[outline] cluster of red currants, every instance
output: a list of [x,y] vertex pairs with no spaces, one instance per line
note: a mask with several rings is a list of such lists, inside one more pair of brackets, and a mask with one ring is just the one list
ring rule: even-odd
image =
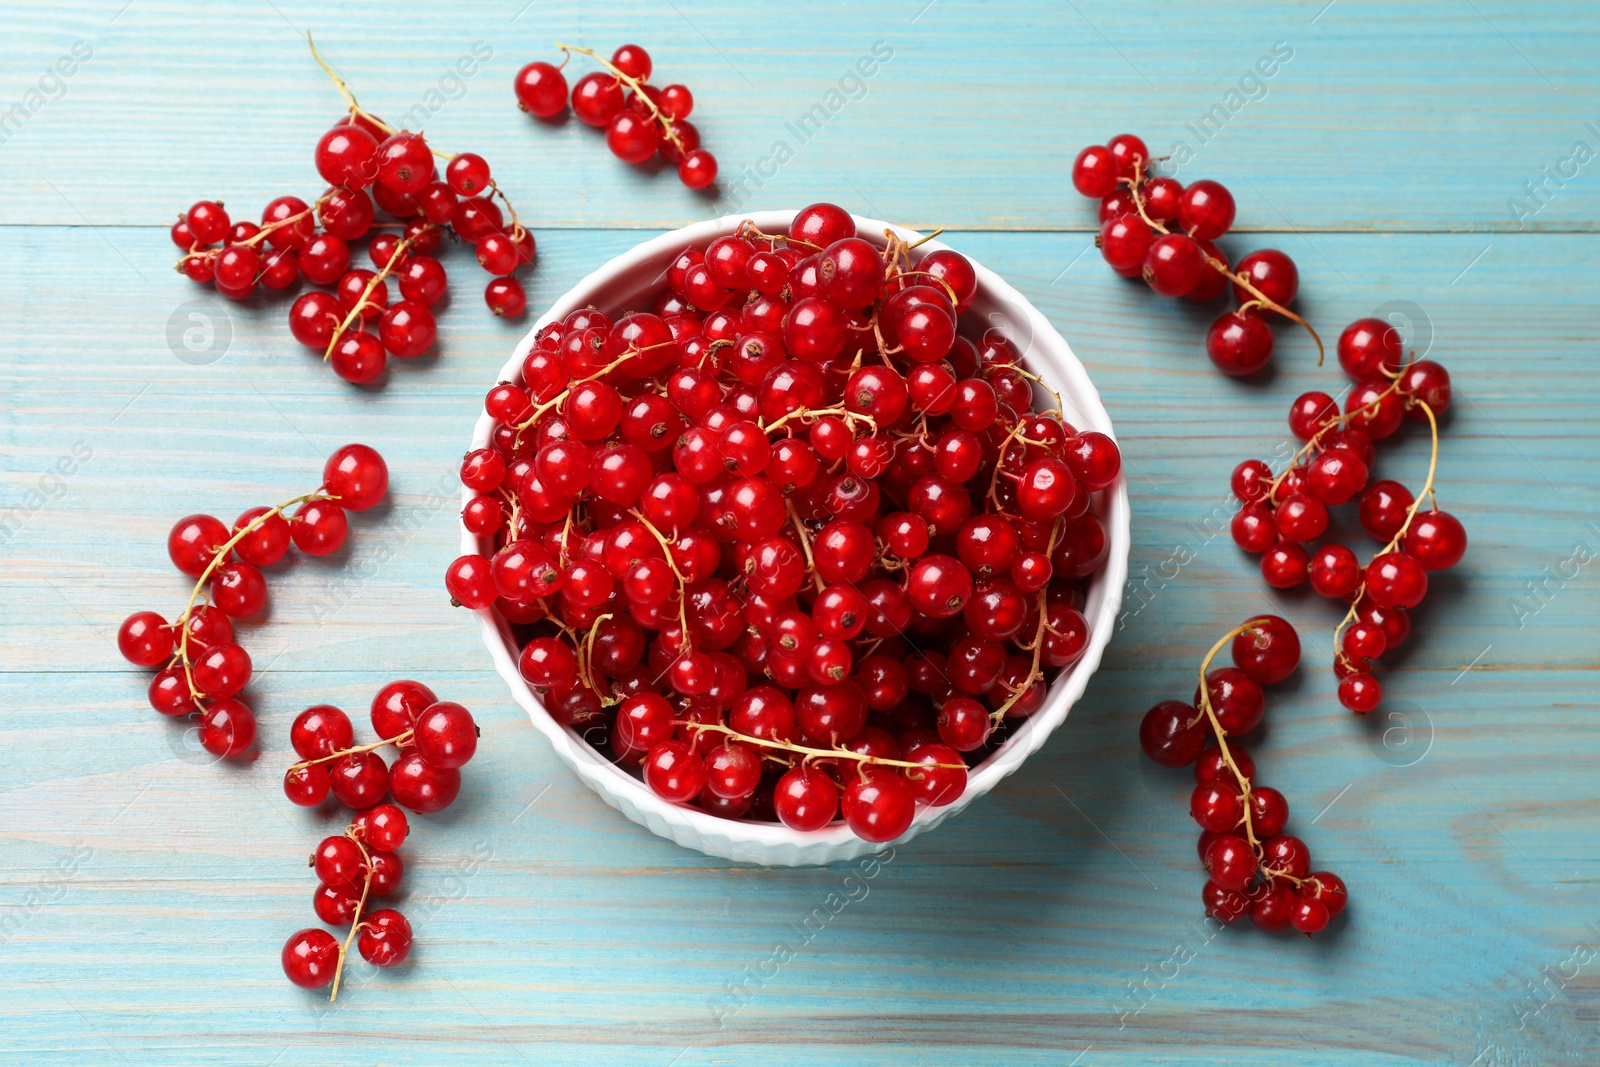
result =
[[[479,263],[492,276],[484,295],[495,315],[518,316],[524,311],[526,295],[514,272],[535,260],[535,244],[479,154],[448,155],[434,151],[421,134],[396,130],[360,107],[343,81],[323,64],[349,105],[349,112],[321,137],[313,155],[318,174],[331,186],[312,205],[295,196],[276,197],[263,211],[260,224],[232,220],[220,201],[198,201],[171,227],[171,238],[185,253],[175,269],[237,301],[249,298],[259,287],[281,292],[303,279],[317,287],[297,297],[288,314],[294,339],[322,355],[343,380],[369,384],[383,372],[389,357],[418,358],[433,346],[438,330],[432,309],[447,292],[447,273],[436,256],[446,231],[474,246]],[[377,231],[366,248],[374,270],[351,266],[351,244]],[[377,208],[395,218],[394,233],[375,220]],[[498,196],[510,212],[509,224],[493,197]],[[389,279],[397,285],[399,299],[390,302]],[[434,156],[447,160],[441,180]]]
[[[1294,672],[1301,654],[1298,636],[1287,620],[1270,615],[1253,618],[1217,640],[1201,664],[1193,703],[1165,700],[1148,710],[1140,726],[1140,745],[1151,759],[1167,768],[1194,765],[1196,784],[1191,796],[1190,813],[1201,828],[1197,851],[1210,877],[1201,893],[1207,912],[1227,924],[1248,914],[1256,926],[1269,930],[1291,928],[1308,935],[1322,931],[1347,903],[1346,885],[1336,874],[1312,870],[1309,850],[1301,839],[1284,833],[1290,810],[1280,791],[1255,784],[1255,768],[1249,753],[1229,739],[1255,729],[1265,716],[1263,685],[1281,682]],[[1235,667],[1208,670],[1214,658],[1230,642]]]
[[1321,347],[1320,339],[1303,318],[1288,309],[1298,289],[1298,270],[1289,255],[1271,248],[1251,252],[1230,267],[1227,255],[1213,243],[1227,232],[1235,220],[1235,201],[1226,187],[1212,180],[1195,181],[1186,187],[1173,178],[1149,174],[1155,161],[1140,137],[1122,133],[1105,145],[1084,148],[1073,165],[1072,181],[1082,195],[1100,200],[1098,247],[1111,268],[1125,277],[1141,276],[1152,290],[1169,297],[1211,302],[1230,287],[1239,307],[1218,317],[1207,332],[1206,351],[1216,366],[1230,376],[1245,376],[1261,370],[1271,359],[1275,339],[1262,311],[1278,313],[1304,326]]
[[121,624],[117,640],[124,657],[141,668],[161,667],[149,684],[149,701],[160,714],[179,718],[199,713],[199,740],[205,750],[218,757],[237,757],[249,751],[257,735],[253,711],[237,697],[252,677],[250,654],[235,641],[232,620],[253,617],[266,605],[267,586],[261,568],[279,562],[292,544],[308,555],[324,556],[343,545],[348,531],[347,511],[361,511],[376,505],[387,492],[388,472],[382,457],[367,445],[353,444],[337,449],[325,464],[321,489],[273,507],[254,507],[241,514],[231,529],[213,516],[199,513],[177,521],[168,536],[168,553],[176,568],[196,581],[184,611],[171,624],[155,611],[136,611]]
[[[1289,428],[1303,445],[1276,477],[1262,460],[1245,460],[1232,473],[1231,489],[1242,505],[1230,524],[1234,540],[1244,551],[1261,554],[1262,577],[1276,589],[1293,589],[1307,582],[1319,595],[1347,603],[1349,609],[1335,631],[1335,665],[1340,703],[1361,714],[1378,706],[1383,691],[1371,668],[1373,660],[1404,642],[1411,628],[1407,612],[1426,596],[1429,572],[1454,567],[1467,549],[1467,536],[1461,521],[1436,506],[1434,481],[1438,457],[1438,421],[1451,406],[1450,377],[1442,365],[1428,360],[1405,361],[1400,338],[1390,324],[1371,317],[1350,324],[1339,338],[1337,358],[1356,385],[1346,397],[1342,414],[1334,398],[1322,392],[1305,392],[1290,405]],[[1377,442],[1392,438],[1407,420],[1429,424],[1432,451],[1426,482],[1416,495],[1394,480],[1373,480]],[[1331,540],[1309,548],[1329,527],[1329,508],[1356,501],[1360,526],[1384,546],[1364,568],[1351,548]]]
[[876,842],[900,836],[920,803],[946,805],[964,792],[968,771],[1043,703],[1045,671],[1073,665],[1089,643],[1082,597],[1109,550],[1092,498],[1118,479],[1121,455],[1110,437],[1068,425],[1061,404],[1040,412],[1018,349],[998,328],[963,337],[978,284],[973,264],[953,249],[919,253],[890,231],[882,245],[863,238],[843,208],[823,203],[799,211],[785,234],[764,234],[751,224],[677,256],[651,309],[611,317],[585,308],[541,329],[516,381],[495,385],[484,403],[495,424],[489,445],[466,455],[460,477],[473,492],[462,519],[484,548],[451,563],[445,582],[456,603],[500,612],[521,640],[520,670],[557,722],[576,726],[664,798],[724,817],[776,821],[798,830],[819,830],[841,813],[853,833]]
[[541,61],[530,62],[515,76],[514,89],[520,109],[544,120],[558,116],[569,104],[568,84],[561,70],[573,52],[593,57],[606,71],[587,74],[571,86],[570,103],[574,114],[588,126],[605,129],[606,145],[619,159],[631,164],[644,164],[657,156],[676,167],[680,180],[691,189],[704,189],[715,181],[718,163],[711,153],[701,148],[698,130],[688,119],[695,103],[690,89],[678,83],[659,88],[648,83],[653,66],[648,51],[632,43],[619,47],[608,62],[590,48],[556,43],[565,56],[560,67]]
[[[332,984],[331,997],[336,999],[342,967],[353,939],[363,959],[379,967],[395,966],[407,958],[412,942],[411,926],[401,913],[389,908],[366,914],[369,898],[390,896],[399,889],[404,867],[396,851],[410,829],[402,807],[424,815],[448,808],[460,791],[460,769],[475,755],[479,731],[467,708],[441,700],[424,684],[403,679],[384,686],[371,703],[370,718],[380,742],[357,746],[350,718],[338,707],[318,704],[303,711],[291,726],[291,745],[301,758],[285,774],[284,789],[290,800],[300,806],[317,806],[329,796],[357,812],[343,835],[324,838],[310,859],[319,881],[312,904],[319,919],[330,926],[351,928],[342,945],[322,928],[302,929],[290,937],[282,952],[282,966],[291,983],[308,989]],[[393,744],[401,753],[389,767],[375,750]]]

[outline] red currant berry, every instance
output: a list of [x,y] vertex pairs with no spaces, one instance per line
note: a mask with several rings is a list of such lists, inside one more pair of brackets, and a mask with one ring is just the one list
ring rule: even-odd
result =
[[1340,680],[1338,686],[1338,698],[1341,704],[1348,709],[1359,714],[1363,714],[1376,708],[1382,699],[1382,686],[1373,675],[1364,671],[1359,671],[1347,675]]
[[1137,214],[1130,213],[1111,219],[1102,225],[1099,240],[1099,246],[1104,259],[1120,275],[1131,277],[1141,273],[1149,251],[1155,239],[1155,234]]
[[1436,419],[1443,416],[1450,406],[1452,395],[1449,375],[1443,366],[1435,362],[1423,360],[1411,364],[1402,375],[1400,381],[1401,389],[1407,396],[1405,407],[1406,417],[1417,422],[1426,421],[1426,415],[1419,404],[1426,403]]
[[608,148],[620,159],[627,163],[636,164],[642,163],[654,156],[661,143],[660,125],[652,119],[630,110],[622,110],[612,116],[607,125],[606,140]]
[[1191,815],[1202,829],[1221,834],[1232,830],[1242,822],[1244,810],[1242,798],[1236,789],[1225,783],[1206,783],[1196,786],[1191,796]]
[[1274,684],[1287,678],[1299,663],[1300,645],[1297,633],[1287,621],[1275,615],[1262,615],[1249,620],[1249,628],[1234,637],[1232,644],[1232,656],[1236,665],[1255,681],[1261,684]]
[[[1145,182],[1141,190],[1146,213],[1154,220],[1164,223],[1170,223],[1178,218],[1180,210],[1183,186],[1174,179],[1167,177],[1156,177]],[[1131,203],[1127,210],[1132,210]]]
[[1243,890],[1254,879],[1257,864],[1255,854],[1246,838],[1233,834],[1223,834],[1211,841],[1204,858],[1204,865],[1213,882],[1225,889],[1232,890]]
[[142,667],[154,667],[166,661],[172,654],[175,643],[171,629],[163,617],[152,611],[141,611],[130,615],[123,623],[118,632],[118,646],[121,653],[129,662]]
[[1195,288],[1210,269],[1204,262],[1202,250],[1195,240],[1182,234],[1165,234],[1155,240],[1150,247],[1143,264],[1143,277],[1147,284],[1159,294],[1170,297],[1183,297]]
[[1139,735],[1141,747],[1147,756],[1162,766],[1177,767],[1192,763],[1199,757],[1209,738],[1203,715],[1193,706],[1180,701],[1168,700],[1157,704],[1146,713],[1141,723]]
[[1307,846],[1299,839],[1290,835],[1278,834],[1263,842],[1262,867],[1265,872],[1281,872],[1293,878],[1304,879],[1309,873],[1310,855]]
[[1247,376],[1260,370],[1270,361],[1274,342],[1270,327],[1261,316],[1249,313],[1226,312],[1213,323],[1208,332],[1206,342],[1207,353],[1215,365],[1227,375],[1237,377]]
[[1343,911],[1348,900],[1348,892],[1344,881],[1336,875],[1325,871],[1311,873],[1298,889],[1298,895],[1302,898],[1311,898],[1321,901],[1327,909],[1330,918],[1337,917]]
[[497,277],[489,281],[485,289],[485,302],[495,316],[506,318],[516,318],[522,315],[526,307],[526,294],[522,285],[517,279],[510,277]]
[[498,594],[492,579],[490,561],[480,555],[467,555],[456,558],[446,570],[446,587],[453,600],[461,605],[475,610],[485,608],[493,604]]
[[348,521],[344,507],[329,500],[315,499],[301,504],[295,511],[291,520],[291,534],[297,547],[309,555],[324,556],[336,551],[342,546],[348,531]]
[[1350,377],[1358,381],[1369,379],[1386,373],[1393,374],[1399,370],[1403,361],[1403,343],[1399,331],[1389,323],[1377,318],[1363,318],[1352,323],[1341,333],[1337,345],[1337,355],[1340,365]]
[[179,245],[187,250],[195,244],[208,245],[222,241],[228,235],[231,222],[228,214],[220,202],[210,201],[201,201],[194,204],[183,217],[190,239],[187,243]]
[[1402,546],[1405,553],[1419,561],[1427,570],[1434,571],[1451,568],[1461,560],[1467,547],[1467,536],[1464,528],[1458,519],[1446,512],[1435,510],[1417,514],[1407,532]]
[[297,806],[310,807],[318,805],[329,795],[330,783],[326,768],[321,765],[291,767],[286,773],[284,781],[284,791],[288,799]]
[[353,727],[347,715],[340,709],[331,705],[314,705],[301,712],[292,723],[290,734],[291,746],[302,759],[310,760],[323,758],[353,746]]
[[359,810],[368,808],[381,801],[390,784],[389,769],[378,755],[371,751],[344,755],[326,764],[329,774],[331,791],[336,800],[347,807]]
[[1079,193],[1087,197],[1099,199],[1109,195],[1117,188],[1118,161],[1109,148],[1097,145],[1083,149],[1074,162],[1071,174],[1073,184]]
[[689,744],[681,741],[666,741],[651,748],[644,764],[643,773],[646,784],[659,796],[671,803],[680,804],[687,803],[700,793],[707,783],[707,773],[704,760],[692,752]]
[[240,701],[230,698],[216,700],[204,709],[199,726],[199,741],[205,750],[220,758],[238,757],[247,752],[253,744],[256,736],[256,720],[250,709]]
[[437,767],[427,761],[414,750],[407,750],[394,763],[389,772],[389,789],[395,802],[414,813],[429,814],[442,810],[450,805],[459,793],[461,781],[459,770]]
[[[1234,668],[1217,668],[1207,673],[1207,692],[1211,707],[1222,727],[1232,736],[1248,733],[1261,723],[1265,709],[1265,698],[1260,686],[1241,670]],[[1200,696],[1197,685],[1194,706],[1198,707]]]
[[400,912],[391,909],[381,909],[373,912],[362,921],[357,947],[363,959],[376,966],[385,967],[395,966],[404,961],[408,955],[413,942],[413,934],[409,923]]
[[808,832],[820,829],[832,821],[838,811],[839,797],[838,787],[824,771],[814,766],[800,766],[787,771],[778,781],[774,791],[773,800],[777,816],[784,825],[794,830]]
[[1285,539],[1294,542],[1307,543],[1321,536],[1327,528],[1329,517],[1326,505],[1303,492],[1290,492],[1280,503],[1275,514],[1275,520],[1279,534]]
[[558,115],[567,105],[568,87],[565,77],[559,69],[548,63],[539,61],[527,64],[519,72],[514,81],[514,90],[520,109],[542,119],[548,119]]
[[284,973],[294,985],[307,989],[322,988],[331,982],[340,957],[340,944],[330,933],[320,928],[306,928],[290,936],[282,951],[281,960]]
[[1207,914],[1225,924],[1234,922],[1243,917],[1251,908],[1251,900],[1241,891],[1224,889],[1213,881],[1208,880],[1203,888],[1202,899]]
[[[1286,306],[1294,300],[1298,286],[1298,271],[1290,256],[1274,249],[1262,249],[1245,256],[1236,267],[1236,274],[1242,274],[1255,290],[1278,305]],[[1242,304],[1256,298],[1254,294],[1235,281],[1234,286],[1235,298]]]
[[678,160],[678,180],[692,189],[707,189],[717,178],[717,158],[705,149],[695,149],[684,153],[682,160]]
[[1231,194],[1222,184],[1209,180],[1202,180],[1193,183],[1183,190],[1180,200],[1178,217],[1180,226],[1196,239],[1214,240],[1227,232],[1235,219],[1236,206]]
[[838,240],[856,236],[856,227],[853,218],[841,207],[828,203],[817,203],[800,210],[790,224],[788,235],[790,239],[809,245],[819,251]]
[[1318,547],[1311,556],[1308,573],[1311,586],[1318,594],[1331,599],[1343,598],[1353,592],[1360,582],[1362,572],[1354,552],[1345,546],[1338,544],[1326,544]]
[[169,557],[181,572],[191,577],[199,577],[211,564],[221,546],[230,539],[228,528],[219,520],[210,515],[190,515],[174,524],[168,538]]
[[1375,441],[1390,437],[1399,427],[1405,416],[1403,400],[1393,389],[1387,379],[1377,378],[1359,383],[1347,396],[1345,406],[1347,427],[1362,430]]
[[1255,554],[1263,553],[1278,541],[1279,536],[1273,510],[1263,503],[1250,503],[1241,508],[1233,517],[1230,528],[1233,539],[1242,550]]
[[413,741],[417,753],[433,767],[444,769],[457,769],[470,761],[476,750],[478,729],[469,711],[458,703],[440,701],[425,709],[417,719]]
[[1250,919],[1257,928],[1268,931],[1280,931],[1288,926],[1296,901],[1293,891],[1285,885],[1268,885],[1263,888],[1252,902],[1250,909]]
[[1397,535],[1404,524],[1414,501],[1412,494],[1400,483],[1388,479],[1371,484],[1363,493],[1358,506],[1358,515],[1361,525],[1371,537],[1382,542],[1389,542]]
[[842,807],[846,823],[859,838],[876,843],[890,842],[907,831],[915,813],[915,795],[903,777],[885,768],[864,767],[857,773],[846,772],[849,783],[843,794]]
[[1302,584],[1307,578],[1309,566],[1309,553],[1302,545],[1292,541],[1282,541],[1267,549],[1262,557],[1260,567],[1263,578],[1269,586],[1278,589],[1292,589]]
[[1416,606],[1426,595],[1428,584],[1427,570],[1416,558],[1402,551],[1392,551],[1380,555],[1368,565],[1365,576],[1366,594],[1379,608],[1410,608]]

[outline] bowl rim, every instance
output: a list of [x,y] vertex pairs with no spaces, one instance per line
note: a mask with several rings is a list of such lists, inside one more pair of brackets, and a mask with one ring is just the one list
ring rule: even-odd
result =
[[[708,837],[746,845],[745,851],[797,846],[841,859],[885,847],[856,837],[841,820],[817,831],[795,831],[782,824],[728,819],[657,797],[646,784],[604,757],[571,728],[555,723],[519,672],[517,649],[509,625],[491,606],[474,610],[483,640],[497,671],[533,724],[581,779],[629,818],[684,844],[680,834],[663,833],[659,825],[674,827],[696,840]],[[1004,744],[971,771],[963,794],[947,806],[918,805],[911,827],[891,844],[899,844],[953,816],[1021,766],[1064,721],[1099,666],[1116,624],[1127,576],[1131,517],[1124,470],[1102,496],[1109,555],[1096,581],[1103,598],[1088,621],[1091,637],[1082,657],[1049,684],[1045,701]],[[519,381],[524,360],[543,327],[590,303],[596,291],[671,252],[731,233],[746,219],[765,232],[784,232],[799,209],[775,209],[726,215],[670,230],[620,253],[583,277],[532,324],[495,380]],[[973,265],[981,291],[1025,313],[1031,337],[1025,356],[1036,371],[1041,362],[1063,379],[1052,383],[1079,419],[1078,429],[1091,429],[1117,439],[1098,391],[1067,341],[1024,295],[967,253],[962,253]],[[870,240],[888,230],[929,252],[951,246],[905,227],[853,214],[858,233]],[[495,422],[481,409],[472,436],[472,448],[486,448]],[[461,554],[482,554],[480,538],[461,526]],[[611,790],[619,790],[640,812],[629,812]],[[463,505],[477,494],[463,486]],[[1041,340],[1058,351],[1038,352]]]

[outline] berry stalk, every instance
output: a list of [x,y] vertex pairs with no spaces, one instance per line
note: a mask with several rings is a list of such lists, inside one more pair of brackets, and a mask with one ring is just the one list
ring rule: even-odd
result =
[[565,54],[561,67],[565,66],[572,53],[587,55],[595,60],[622,83],[634,91],[636,99],[647,107],[652,118],[661,127],[661,136],[674,145],[680,153],[687,153],[688,149],[684,144],[674,126],[658,105],[644,90],[644,82],[627,74],[613,62],[604,58],[598,53],[586,47],[569,45],[558,42],[554,46]]
[[739,732],[731,727],[720,723],[703,723],[692,720],[674,720],[674,724],[696,732],[713,732],[752,746],[801,755],[806,762],[822,760],[846,760],[855,762],[859,767],[880,766],[912,770],[930,768],[966,770],[966,764],[923,763],[877,756],[867,753],[857,752],[841,747],[826,749],[801,745],[793,742],[759,737]]
[[[368,279],[361,294],[344,318],[334,329],[324,353],[324,361],[330,359],[350,326],[362,317],[365,309],[378,307],[369,300],[378,285],[382,285],[403,259],[416,240],[416,236],[399,239],[381,270]],[[436,227],[430,223],[421,228],[417,236],[432,231]]]
[[[1398,530],[1385,546],[1375,555],[1375,559],[1395,551],[1402,544],[1414,521],[1424,499],[1434,499],[1434,484],[1439,454],[1439,441],[1438,422],[1431,407],[1424,401],[1418,400],[1415,406],[1423,411],[1429,423],[1431,440],[1429,466],[1423,487],[1406,510],[1405,517]],[[1354,670],[1358,668],[1346,654],[1341,644],[1341,638],[1347,627],[1359,617],[1360,609],[1367,592],[1367,583],[1363,580],[1353,595],[1349,609],[1334,630],[1333,639],[1336,661]]]
[[342,971],[351,947],[363,926],[362,920],[372,887],[373,871],[371,856],[365,844],[358,836],[347,831],[346,836],[354,843],[361,853],[363,864],[363,883],[361,892],[353,914],[350,929],[340,947],[332,981],[329,1000],[336,1001],[342,976]]

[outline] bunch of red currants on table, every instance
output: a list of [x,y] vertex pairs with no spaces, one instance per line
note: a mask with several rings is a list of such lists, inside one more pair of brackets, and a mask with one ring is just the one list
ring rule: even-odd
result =
[[[535,260],[535,242],[494,180],[484,157],[473,153],[448,154],[436,151],[422,134],[398,130],[364,109],[312,47],[314,55],[346,100],[349,112],[320,137],[313,156],[317,172],[330,187],[311,204],[294,195],[277,197],[263,209],[260,223],[233,220],[219,200],[195,203],[171,228],[172,241],[185,252],[175,269],[233,300],[246,300],[259,289],[286,291],[303,279],[317,287],[298,296],[288,314],[294,339],[322,355],[339,377],[356,384],[372,383],[384,372],[388,358],[413,359],[432,349],[438,334],[433,309],[447,294],[448,276],[437,255],[446,234],[473,245],[479,265],[491,275],[484,297],[493,314],[514,317],[525,311],[526,295],[515,273]],[[372,269],[352,265],[352,243],[369,238],[366,250]],[[398,298],[391,301],[390,282],[396,286]],[[380,208],[394,223],[379,221]],[[445,161],[441,176],[435,158]]]
[[979,285],[973,264],[953,249],[920,252],[891,231],[869,242],[842,207],[817,203],[798,213],[785,233],[763,233],[752,224],[677,255],[653,304],[613,317],[587,307],[541,329],[517,379],[494,386],[484,404],[495,425],[488,445],[465,456],[460,478],[473,493],[462,520],[483,548],[450,564],[445,583],[455,602],[503,615],[521,642],[520,670],[549,713],[632,770],[660,797],[729,819],[776,820],[797,831],[818,831],[841,815],[851,831],[869,841],[891,841],[907,830],[919,805],[948,805],[964,792],[968,772],[1044,702],[1047,672],[1071,666],[1088,646],[1084,591],[1107,557],[1107,536],[1092,504],[1120,475],[1120,452],[1109,436],[1072,427],[1009,339],[970,310]]
[[[438,700],[432,690],[418,681],[400,680],[384,686],[371,702],[370,719],[380,741],[357,746],[350,717],[333,705],[315,705],[300,713],[290,729],[291,746],[302,759],[287,770],[283,787],[291,802],[310,808],[330,797],[356,812],[342,835],[326,837],[313,852],[310,864],[319,880],[312,903],[318,918],[329,926],[350,928],[342,944],[323,928],[305,928],[290,936],[280,956],[285,974],[297,986],[314,989],[332,984],[330,999],[336,999],[344,963],[353,942],[364,959],[382,969],[405,961],[414,937],[409,921],[393,907],[367,912],[371,899],[390,896],[399,890],[405,866],[396,851],[410,832],[405,810],[428,815],[448,808],[460,793],[460,770],[476,753],[479,732],[471,713],[458,703]],[[392,746],[400,752],[391,765],[386,765],[378,750]]]
[[715,181],[718,169],[714,155],[700,146],[699,130],[687,119],[694,107],[693,94],[686,86],[674,83],[661,88],[648,83],[654,65],[648,52],[638,45],[624,44],[607,60],[589,48],[556,43],[568,59],[573,52],[591,57],[606,69],[584,75],[569,89],[562,67],[538,60],[521,68],[513,85],[520,109],[546,121],[560,115],[570,103],[573,113],[586,125],[605,130],[606,144],[615,157],[638,166],[658,158],[675,167],[681,182],[691,189],[705,189]]
[[[1209,877],[1201,892],[1205,909],[1221,923],[1232,923],[1248,914],[1255,926],[1272,932],[1291,928],[1308,936],[1322,931],[1344,908],[1349,897],[1344,881],[1332,872],[1311,870],[1310,850],[1300,838],[1284,833],[1289,817],[1289,803],[1280,791],[1259,785],[1253,759],[1233,738],[1253,731],[1265,717],[1264,685],[1281,683],[1297,669],[1301,651],[1298,635],[1286,619],[1268,615],[1256,617],[1229,631],[1214,644],[1201,663],[1193,701],[1164,700],[1150,709],[1140,723],[1140,745],[1152,761],[1167,767],[1194,766],[1195,785],[1190,798],[1190,813],[1202,831],[1196,848]],[[1209,669],[1224,646],[1230,646],[1235,667]]]
[[1279,314],[1301,324],[1322,347],[1320,339],[1305,320],[1289,308],[1298,290],[1299,272],[1290,256],[1274,248],[1250,252],[1231,267],[1225,252],[1213,244],[1233,226],[1237,208],[1231,192],[1219,182],[1204,179],[1185,186],[1172,177],[1153,175],[1154,160],[1142,138],[1122,133],[1103,146],[1093,145],[1082,150],[1072,166],[1072,184],[1082,195],[1099,200],[1100,231],[1095,240],[1108,264],[1124,277],[1142,277],[1152,290],[1165,296],[1209,303],[1230,290],[1239,307],[1218,317],[1207,332],[1206,351],[1216,366],[1230,376],[1250,376],[1265,367],[1273,354],[1274,336],[1263,312]]

